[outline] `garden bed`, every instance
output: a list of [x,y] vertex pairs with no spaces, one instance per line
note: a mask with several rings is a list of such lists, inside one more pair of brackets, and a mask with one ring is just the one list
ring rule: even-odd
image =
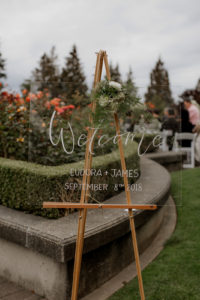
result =
[[[8,207],[51,218],[57,218],[62,216],[65,214],[65,210],[49,209],[42,209],[42,202],[47,201],[68,201],[77,202],[80,198],[80,190],[67,190],[66,187],[69,183],[74,183],[81,184],[81,176],[74,174],[76,171],[84,169],[84,161],[56,166],[45,166],[33,163],[23,161],[0,158],[0,203]],[[114,186],[117,182],[118,185],[123,183],[123,177],[114,177],[105,172],[114,169],[121,170],[120,156],[118,150],[115,150],[108,154],[100,156],[94,157],[92,167],[96,171],[100,170],[101,175],[95,176],[91,176],[91,183],[100,185],[107,184],[107,189],[99,190],[92,190],[91,195],[90,202],[94,200],[103,201],[119,192],[114,190]],[[137,152],[137,144],[134,142],[129,142],[124,148],[127,165],[127,169],[136,170],[139,172],[139,158]],[[130,183],[132,183],[138,178],[132,177],[130,178]],[[72,177],[72,169],[74,173]]]

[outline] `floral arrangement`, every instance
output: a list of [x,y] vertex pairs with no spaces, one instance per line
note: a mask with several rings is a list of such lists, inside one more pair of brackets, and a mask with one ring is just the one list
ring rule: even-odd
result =
[[92,99],[96,104],[96,109],[94,115],[94,119],[95,123],[100,123],[105,122],[110,118],[108,117],[112,116],[112,118],[114,113],[118,113],[121,116],[133,110],[134,106],[139,102],[139,98],[135,97],[135,95],[129,95],[125,87],[125,86],[117,82],[113,81],[104,80],[97,84],[96,88],[93,90],[92,95]]

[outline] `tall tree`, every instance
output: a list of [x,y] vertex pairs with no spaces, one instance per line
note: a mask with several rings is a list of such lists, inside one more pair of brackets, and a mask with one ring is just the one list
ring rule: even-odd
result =
[[117,64],[114,68],[111,62],[110,66],[110,70],[111,80],[121,83],[122,82],[121,75],[119,69],[119,65]]
[[87,95],[86,93],[88,89],[87,85],[85,80],[86,78],[82,69],[82,68],[79,57],[78,56],[77,49],[75,45],[73,45],[71,52],[70,52],[68,57],[66,57],[66,61],[65,66],[62,70],[61,76],[60,77],[62,88],[62,90],[67,99],[71,100],[75,105],[84,105],[87,101]]
[[5,60],[2,56],[2,54],[0,51],[0,78],[6,78],[7,77],[5,71]]
[[[47,88],[51,94],[51,96],[57,96],[57,95],[59,91],[59,70],[57,64],[57,56],[55,53],[55,47],[52,47],[51,52],[50,50],[50,55],[44,53],[40,59],[39,64],[39,65],[33,72],[33,79],[36,83],[38,90],[43,90]],[[28,82],[27,79],[26,82]]]
[[150,75],[150,84],[148,88],[147,92],[145,95],[145,101],[147,104],[150,103],[155,105],[156,109],[163,111],[164,108],[173,104],[173,99],[171,94],[169,78],[167,70],[164,68],[164,64],[160,57]]
[[127,92],[129,92],[127,93],[133,97],[137,97],[137,94],[138,90],[134,82],[133,75],[133,73],[131,68],[130,66],[129,71],[127,74],[127,78],[124,84],[125,84]]
[[24,89],[28,91],[29,93],[31,90],[31,83],[32,85],[31,79],[25,79],[24,81],[20,86],[21,90],[25,90]]

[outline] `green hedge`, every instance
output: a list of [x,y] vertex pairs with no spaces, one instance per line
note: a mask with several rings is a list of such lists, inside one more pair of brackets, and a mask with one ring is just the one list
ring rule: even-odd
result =
[[[141,142],[140,153],[143,154],[144,152],[147,153],[154,152],[158,150],[158,147],[154,147],[152,143],[154,138],[158,135],[160,134],[147,134],[145,133],[142,143]],[[135,136],[134,140],[139,144],[141,140],[142,136],[142,134],[141,133],[137,133]],[[156,144],[158,144],[159,141],[157,140]]]
[[[67,190],[64,188],[66,183],[73,182],[81,183],[82,177],[78,176],[73,177],[69,174],[71,169],[79,170],[84,168],[84,161],[58,166],[46,166],[22,161],[0,158],[0,203],[8,207],[20,210],[50,218],[57,218],[64,215],[65,211],[61,209],[42,209],[42,202],[47,201],[67,201],[78,202],[80,199],[80,190],[78,191]],[[91,183],[108,184],[108,190],[92,192],[89,201],[92,202],[94,198],[99,201],[103,201],[116,193],[113,185],[123,183],[123,178],[119,177],[114,177],[105,174],[102,176],[91,176]],[[93,160],[92,168],[97,170],[101,169],[103,173],[107,170],[114,169],[121,169],[119,151],[115,149],[112,153],[101,156],[94,157]],[[139,159],[137,153],[137,144],[132,142],[124,147],[127,166],[127,169],[139,169]],[[131,178],[129,183],[133,183],[135,179]]]

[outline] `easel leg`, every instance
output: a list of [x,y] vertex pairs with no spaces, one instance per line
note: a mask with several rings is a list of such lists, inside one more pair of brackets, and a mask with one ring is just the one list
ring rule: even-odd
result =
[[129,210],[130,227],[131,227],[132,240],[134,252],[136,266],[138,279],[139,287],[140,292],[141,300],[145,300],[145,298],[143,284],[141,269],[139,257],[139,253],[138,248],[136,234],[134,218],[132,210]]
[[[81,209],[79,213],[78,230],[76,245],[75,257],[74,266],[73,278],[72,291],[71,300],[77,300],[78,296],[78,292],[82,259],[84,240],[85,227],[87,215],[87,209]],[[97,56],[96,69],[95,71],[94,86],[100,81],[102,72],[103,57],[103,53],[104,52],[100,51]],[[86,148],[85,163],[84,170],[89,170],[91,169],[92,161],[92,156],[90,152],[89,151],[89,143],[90,139],[92,136],[94,129],[91,128],[88,133],[88,139],[87,137],[88,142]],[[86,176],[86,172],[84,172],[83,181],[82,180],[83,185],[81,193],[81,198],[80,203],[83,203],[88,201],[88,194],[86,190],[86,186],[90,184],[90,176]],[[95,109],[95,105],[93,105],[92,110],[94,111]],[[90,120],[91,125],[93,121],[92,119],[91,119]],[[93,149],[93,145],[92,143],[92,147]]]
[[72,291],[71,300],[77,300],[78,294],[79,283],[81,266],[82,256],[83,251],[84,239],[85,226],[87,214],[87,209],[81,209],[79,213],[78,231],[78,235],[76,245],[75,260],[74,264],[73,283]]
[[[131,210],[129,210],[129,215],[130,223],[132,238],[134,252],[136,265],[137,273],[138,277],[139,287],[140,292],[141,300],[145,300],[142,277],[138,250],[136,234],[134,220],[133,211]],[[130,191],[128,188],[128,180],[126,170],[126,164],[124,154],[122,141],[120,133],[120,129],[119,122],[117,114],[114,114],[116,128],[116,132],[118,136],[118,142],[120,154],[121,162],[123,173],[125,190],[127,202],[129,204],[131,204],[131,200]]]

